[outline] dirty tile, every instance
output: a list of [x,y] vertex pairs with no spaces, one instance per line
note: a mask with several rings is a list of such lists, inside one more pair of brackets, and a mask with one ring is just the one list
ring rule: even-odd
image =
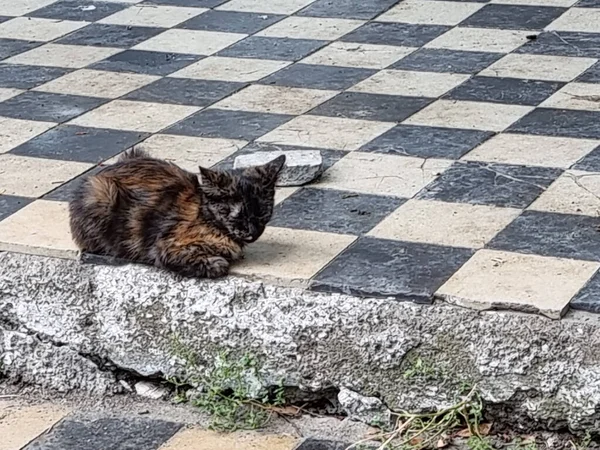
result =
[[600,217],[600,173],[596,172],[586,172],[573,170],[569,170],[556,180],[529,208],[532,210],[568,214],[581,214],[596,217]]
[[14,148],[10,153],[16,155],[28,156],[58,160],[98,163],[104,161],[129,148],[148,137],[147,133],[134,132],[96,128],[81,127],[70,125],[63,125],[52,129]]
[[593,275],[599,267],[598,263],[520,254],[487,250],[480,250],[435,293],[449,302],[477,309],[514,309],[529,312],[537,312],[558,320],[566,310],[569,302]]
[[7,100],[20,94],[24,92],[23,90],[18,89],[4,88],[0,88],[0,102]]
[[98,22],[99,23],[129,26],[136,26],[159,27],[168,28],[173,27],[205,12],[205,8],[190,8],[171,6],[157,6],[149,7],[146,5],[133,5],[128,8],[118,12],[103,19]]
[[572,167],[573,169],[594,172],[600,172],[600,145],[597,148],[589,153],[584,157],[575,163]]
[[289,17],[264,30],[257,34],[259,36],[304,39],[329,40],[334,40],[339,38],[362,25],[364,21],[342,19],[324,18]]
[[297,63],[282,69],[260,81],[261,84],[306,88],[321,89],[344,90],[365,79],[374,74],[376,70],[347,67],[340,67],[310,64]]
[[[58,406],[54,404],[43,403],[29,406],[18,405],[9,403],[5,408],[0,408],[0,412],[2,416],[2,420],[0,420],[0,434],[3,438],[0,442],[0,450],[9,450],[20,449],[33,439],[47,430],[64,417],[69,412],[67,408]],[[42,4],[39,0],[37,3]]]
[[455,162],[451,167],[419,193],[417,198],[425,200],[434,200],[506,207],[525,208],[532,202],[557,178],[561,175],[562,170],[554,168],[521,166],[515,165],[473,162]]
[[306,187],[297,191],[285,200],[275,209],[273,217],[270,222],[270,226],[355,235],[365,234],[406,200],[397,197],[352,193],[330,189],[319,189]]
[[135,46],[133,49],[138,50],[144,50],[164,52],[181,53],[203,55],[210,55],[223,49],[246,37],[246,34],[232,33],[227,33],[207,31],[170,29]]
[[538,105],[548,98],[562,87],[564,83],[547,81],[531,80],[526,80],[511,78],[489,77],[475,76],[454,89],[445,97],[454,100],[473,101],[534,106]]
[[572,6],[580,0],[491,0],[490,3],[497,3],[511,5],[529,5],[546,6],[567,7]]
[[488,248],[509,251],[546,256],[560,257],[593,261],[600,261],[600,242],[598,238],[598,227],[600,222],[598,218],[579,214],[562,214],[538,211],[526,211],[501,232],[488,244]]
[[201,59],[201,55],[181,54],[134,50],[125,50],[89,66],[90,69],[151,75],[165,76],[182,69],[187,66]]
[[[220,5],[226,2],[228,0],[145,0],[144,3],[151,5],[180,6],[185,7],[193,7],[212,8]],[[139,0],[126,0],[135,3]]]
[[109,98],[116,98],[124,95],[134,90],[151,83],[158,78],[154,76],[122,73],[83,69],[75,71],[35,88],[36,91],[63,94]]
[[265,2],[261,0],[231,0],[217,8],[218,10],[235,11],[275,14],[292,14],[314,1],[315,0],[272,0],[268,2]]
[[52,432],[42,436],[27,446],[25,450],[72,450],[84,448],[88,450],[103,450],[107,449],[120,450],[136,449],[157,450],[180,430],[182,424],[153,419],[129,418],[117,417],[119,418],[102,418],[90,421],[73,419],[65,420],[53,428]]
[[[8,217],[24,207],[33,201],[34,199],[31,198],[0,194],[0,221]],[[0,430],[3,423],[0,420]],[[0,405],[0,412],[2,411],[1,404]],[[0,449],[2,449],[1,444],[0,445]]]
[[525,31],[458,27],[452,29],[426,45],[426,47],[453,50],[486,52],[509,53],[522,45],[528,41],[527,36],[532,33]]
[[161,103],[166,103],[203,107],[208,106],[231,94],[244,87],[246,83],[237,83],[221,81],[200,80],[196,80],[180,78],[162,78],[135,91],[125,96],[123,100],[134,100]]
[[593,111],[572,110],[544,108],[538,108],[526,115],[508,128],[508,131],[528,134],[558,136],[588,139],[600,139],[600,113]]
[[204,59],[172,74],[171,77],[238,82],[247,82],[256,81],[277,71],[291,64],[285,61],[279,61],[255,59],[230,58],[224,57],[212,56]]
[[21,0],[17,2],[3,2],[0,6],[0,15],[15,16],[19,16],[24,15],[51,4],[57,0]]
[[252,85],[222,100],[215,105],[215,108],[226,110],[230,110],[297,115],[303,114],[329,99],[335,96],[339,92],[333,91],[275,86]]
[[597,272],[585,286],[571,301],[569,305],[572,309],[586,311],[594,313],[600,313],[600,276]]
[[387,95],[373,94],[358,92],[345,92],[340,94],[310,111],[310,115],[315,115],[370,120],[375,120],[385,122],[400,122],[421,109],[433,101],[432,99],[420,97],[409,97],[393,95]]
[[0,60],[11,57],[34,48],[42,44],[41,42],[13,39],[0,38]]
[[163,28],[151,27],[139,27],[115,25],[93,23],[57,41],[58,44],[77,45],[120,48],[128,48],[152,37],[162,32]]
[[117,100],[106,104],[72,121],[71,124],[87,127],[93,127],[148,132],[156,132],[183,119],[197,111],[198,107],[157,103]]
[[300,61],[305,64],[309,64],[374,69],[382,69],[397,61],[415,50],[414,48],[396,46],[333,42],[333,43]]
[[254,276],[274,280],[295,281],[304,284],[357,238],[353,236],[322,232],[273,227],[268,227],[258,241],[247,247],[244,260],[232,266],[231,273],[235,275]]
[[[577,80],[578,81],[588,83],[600,83],[600,62],[596,63],[583,73]],[[573,58],[576,59],[581,59],[579,58]],[[0,52],[1,54],[1,49]]]
[[228,434],[217,433],[212,431],[203,430],[199,428],[188,428],[178,433],[159,449],[162,450],[207,450],[228,449],[243,450],[293,450],[297,442],[296,438],[285,435],[277,435],[239,432]]
[[359,83],[351,89],[352,91],[379,94],[414,96],[437,98],[462,83],[470,77],[467,75],[457,74],[394,70],[382,70],[371,77]]
[[166,133],[180,135],[234,139],[253,140],[265,134],[290,120],[293,116],[286,115],[212,109],[209,109],[199,112],[176,124],[165,130]]
[[357,29],[341,38],[342,41],[366,44],[371,44],[390,45],[412,47],[419,47],[431,41],[446,32],[450,27],[438,25],[429,25],[398,23],[384,22],[370,22]]
[[377,18],[377,21],[435,25],[457,25],[485,5],[479,3],[466,2],[438,1],[404,0]]
[[493,4],[488,4],[462,22],[461,26],[467,27],[490,28],[497,28],[513,30],[539,30],[543,29],[564,13],[567,9],[558,7],[523,5]]
[[439,100],[412,116],[403,123],[407,124],[480,130],[495,131],[502,131],[531,111],[532,107],[517,105],[509,105],[478,102],[447,100]]
[[573,82],[566,85],[552,96],[545,101],[540,106],[548,108],[585,110],[600,112],[600,84],[580,83]]
[[500,208],[492,206],[422,200],[409,200],[370,231],[368,235],[380,238],[450,246],[455,247],[482,248],[500,231],[504,228],[521,213],[521,209],[505,208]]
[[90,164],[75,162],[70,162],[38,158],[34,158],[9,154],[0,154],[0,163],[3,170],[0,180],[0,190],[3,194],[27,197],[38,197],[66,182],[90,168]]
[[572,8],[567,11],[559,18],[547,26],[547,30],[552,31],[566,31],[573,32],[596,33],[600,33],[600,4],[597,8]]
[[311,0],[309,5],[297,14],[301,16],[358,19],[369,20],[374,18],[391,7],[398,0],[365,0],[358,2],[351,0],[337,0],[333,2],[329,0]]
[[5,153],[26,142],[29,140],[55,126],[55,123],[49,122],[31,121],[0,117],[0,154]]
[[301,59],[323,46],[328,42],[319,40],[279,38],[268,37],[252,36],[239,42],[220,52],[217,56],[231,57],[252,58],[278,60],[289,61],[296,61]]
[[71,71],[66,69],[51,67],[21,65],[5,64],[0,64],[0,88],[30,89],[62,76]]
[[400,124],[360,148],[360,152],[371,152],[393,154],[426,158],[458,159],[494,134],[491,132],[485,131],[419,126]]
[[360,120],[317,116],[299,116],[261,137],[259,141],[277,144],[294,145],[305,147],[325,148],[351,151],[356,149],[393,127],[393,123]]
[[517,78],[551,81],[561,81],[566,82],[571,81],[581,74],[594,64],[596,60],[591,58],[539,55],[515,54],[509,54],[504,57],[483,71],[478,75],[487,76]]
[[495,136],[478,147],[465,156],[464,160],[485,161],[495,163],[516,164],[523,165],[568,168],[584,157],[600,144],[600,141],[592,140],[554,137],[504,133]]
[[425,159],[392,155],[351,152],[326,171],[316,186],[323,188],[329,188],[367,194],[396,196],[403,198],[411,198],[429,183],[434,180],[451,165],[451,161],[432,159]]
[[21,39],[35,41],[51,41],[79,29],[88,24],[86,22],[62,20],[58,21],[50,19],[20,17],[16,17],[8,21],[0,24],[0,38]]
[[43,200],[47,200],[63,202],[67,202],[71,201],[81,185],[89,176],[94,175],[101,171],[104,166],[102,165],[98,165],[65,183],[41,197]]
[[536,39],[528,42],[523,45],[515,51],[516,53],[563,56],[581,57],[588,58],[600,58],[600,33],[588,33],[568,32],[550,31],[539,34]]
[[0,103],[0,116],[9,117],[18,119],[61,123],[78,116],[106,102],[106,100],[98,98],[30,91],[28,91]]
[[275,14],[264,14],[243,12],[210,10],[202,14],[186,21],[178,26],[178,28],[194,30],[199,30],[225,32],[248,34],[253,34],[281,20],[286,16]]
[[73,69],[82,68],[91,64],[109,57],[119,52],[119,49],[104,47],[88,47],[54,44],[50,43],[15,56],[6,60],[5,63],[39,66],[64,67]]
[[473,74],[477,73],[499,59],[502,55],[497,53],[449,50],[429,48],[422,48],[400,60],[393,64],[390,68],[395,69],[413,70],[427,72]]
[[417,243],[410,243],[367,237],[363,237],[343,252],[314,278],[310,288],[314,290],[331,290],[353,295],[383,297],[391,297],[401,300],[410,300],[421,303],[430,303],[434,293],[448,278],[472,256],[474,250]]
[[31,17],[45,18],[49,19],[94,22],[117,12],[127,7],[125,3],[91,1],[85,0],[61,0],[27,14]]

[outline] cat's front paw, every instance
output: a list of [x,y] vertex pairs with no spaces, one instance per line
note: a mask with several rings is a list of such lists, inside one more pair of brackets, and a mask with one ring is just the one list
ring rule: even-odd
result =
[[214,257],[208,257],[206,264],[206,276],[209,278],[219,278],[227,275],[229,270],[230,263],[223,257],[216,256]]

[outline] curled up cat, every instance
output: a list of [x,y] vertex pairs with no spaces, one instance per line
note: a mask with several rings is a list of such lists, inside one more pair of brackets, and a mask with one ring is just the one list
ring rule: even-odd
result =
[[71,231],[74,241],[82,251],[150,264],[192,277],[218,278],[227,274],[231,263],[241,258],[245,245],[255,241],[260,237],[272,215],[277,177],[285,162],[283,155],[264,165],[238,171],[218,171],[200,167],[200,175],[188,172],[169,162],[153,158],[142,151],[133,149],[127,152],[114,164],[87,178],[77,190],[69,206]]

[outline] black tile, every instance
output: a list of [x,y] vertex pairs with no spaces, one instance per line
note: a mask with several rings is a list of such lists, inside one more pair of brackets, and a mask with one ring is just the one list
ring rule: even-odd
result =
[[59,423],[48,432],[42,435],[25,447],[25,450],[124,450],[156,450],[169,439],[181,428],[181,424],[157,420],[130,418],[121,418],[103,418],[91,421],[67,419]]
[[434,99],[418,97],[409,97],[353,92],[344,92],[311,110],[309,114],[316,115],[371,120],[390,122],[401,122],[431,103]]
[[8,58],[32,49],[39,46],[43,44],[42,42],[36,42],[23,40],[11,39],[0,38],[0,60]]
[[0,23],[2,23],[7,21],[11,19],[13,19],[13,17],[4,16],[0,16]]
[[71,201],[75,193],[88,176],[94,175],[101,171],[105,166],[101,165],[96,166],[84,173],[57,187],[57,188],[46,194],[42,198],[45,200],[67,202]]
[[596,313],[600,313],[600,274],[597,273],[578,294],[571,301],[569,305],[572,308],[576,310],[581,310]]
[[62,0],[32,12],[28,14],[28,16],[40,18],[44,18],[60,20],[86,21],[93,22],[105,18],[130,6],[124,3],[102,2],[97,2],[86,0]]
[[254,140],[293,118],[293,116],[287,115],[222,110],[216,109],[208,109],[199,112],[168,128],[164,133],[171,134],[205,137],[217,137],[235,139]]
[[35,199],[32,198],[23,197],[8,195],[0,195],[0,221],[8,217],[16,212],[30,203]]
[[561,174],[563,170],[552,168],[523,166],[489,163],[457,161],[417,195],[419,199],[444,201],[449,202],[499,206],[504,207],[525,208],[544,192],[547,187]]
[[400,124],[363,146],[359,151],[364,152],[375,152],[429,158],[458,159],[493,135],[495,133],[484,131],[418,126]]
[[94,23],[78,30],[60,39],[56,42],[60,44],[93,46],[123,48],[128,48],[138,44],[164,31],[164,28],[148,27],[126,26]]
[[420,47],[436,38],[451,28],[447,26],[392,23],[370,22],[343,36],[340,41],[372,44],[393,45],[415,47]]
[[481,28],[488,28],[536,30],[540,30],[544,28],[565,12],[567,8],[537,6],[509,5],[498,4],[491,4],[485,6],[463,21],[459,26],[469,26]]
[[575,110],[569,110],[545,108],[537,108],[509,127],[507,131],[537,135],[544,135],[580,138],[600,139],[600,112]]
[[515,50],[515,53],[521,53],[547,55],[600,58],[600,33],[559,32],[555,31],[540,33],[535,40],[531,40]]
[[56,127],[34,138],[10,151],[11,154],[46,158],[50,159],[96,163],[106,160],[125,150],[149,136],[149,133],[82,127],[70,125]]
[[575,80],[579,82],[596,83],[600,83],[600,61],[592,66],[581,75]]
[[141,74],[165,76],[177,71],[203,58],[202,56],[186,54],[180,54],[135,50],[126,50],[89,66],[89,68],[117,72],[125,72]]
[[0,88],[5,88],[28,89],[33,88],[60,77],[70,72],[72,70],[60,68],[36,66],[5,64],[0,64]]
[[320,65],[315,65],[296,63],[277,72],[260,81],[261,84],[265,84],[305,88],[340,90],[344,90],[367,78],[377,72],[376,70],[359,68],[339,67]]
[[434,292],[458,270],[475,253],[471,249],[447,247],[434,245],[403,242],[365,237],[360,237],[357,242],[345,250],[320,272],[315,276],[310,289],[321,291],[333,291],[354,295],[384,297],[392,297],[426,303],[431,302]]
[[600,8],[600,0],[581,0],[574,6],[579,7],[583,7]]
[[18,95],[0,103],[0,116],[15,118],[20,119],[62,123],[80,115],[108,101],[104,99],[88,97],[29,91]]
[[220,5],[230,0],[147,0],[140,4],[143,5],[157,5],[174,6],[193,7],[212,8]]
[[471,78],[449,92],[445,97],[454,100],[479,101],[496,103],[526,105],[531,106],[537,106],[562,87],[566,83],[523,79],[478,76]]
[[327,44],[327,41],[317,40],[264,37],[251,36],[219,52],[218,56],[267,59],[275,60],[296,61],[301,59],[317,50]]
[[488,248],[547,256],[570,258],[596,261],[600,261],[600,219],[596,217],[533,211],[526,211],[503,230],[488,244]]
[[212,104],[245,86],[246,83],[176,78],[163,78],[154,82],[126,95],[123,99],[161,103],[168,103],[204,107]]
[[600,146],[599,146],[580,160],[573,165],[571,169],[593,172],[600,172]]
[[363,19],[365,20],[372,19],[392,7],[399,0],[362,0],[357,2],[356,0],[317,0],[296,14],[303,16],[353,19]]
[[294,450],[344,450],[350,446],[350,444],[337,441],[325,440],[308,438],[301,443],[298,447],[294,448]]
[[279,227],[355,235],[361,235],[367,233],[389,214],[403,204],[407,200],[389,196],[379,196],[327,189],[303,188],[296,192],[276,207],[270,225]]
[[281,20],[286,16],[280,15],[251,13],[231,11],[220,11],[210,10],[200,15],[190,19],[177,26],[176,28],[225,32],[231,32],[247,34],[253,34]]
[[498,60],[504,55],[500,53],[477,52],[422,48],[400,60],[393,64],[390,68],[396,69],[448,73],[455,73],[474,74],[479,72]]

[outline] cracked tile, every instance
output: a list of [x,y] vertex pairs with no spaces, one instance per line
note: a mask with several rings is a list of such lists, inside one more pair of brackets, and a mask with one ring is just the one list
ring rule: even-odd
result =
[[595,217],[600,217],[600,173],[569,170],[559,177],[529,208],[531,210],[568,214],[580,214]]
[[555,31],[581,32],[588,33],[600,33],[600,8],[571,8],[548,26],[546,30]]
[[277,37],[301,39],[330,40],[335,40],[357,28],[365,22],[361,21],[343,19],[321,18],[293,17],[289,17],[257,33],[257,36]]
[[483,7],[482,3],[442,1],[436,1],[406,0],[401,2],[377,18],[378,21],[388,22],[396,22],[418,24],[443,25],[457,25],[471,15]]
[[172,74],[171,77],[211,80],[238,82],[247,82],[256,81],[265,77],[289,65],[291,62],[255,59],[231,58],[225,57],[214,56],[206,58]]
[[532,33],[525,31],[492,29],[466,28],[458,27],[452,29],[444,34],[425,45],[425,47],[451,50],[508,53],[516,49],[528,41],[527,36]]
[[172,53],[181,53],[203,55],[211,55],[245,38],[246,34],[234,33],[228,33],[194,30],[171,29],[164,32],[142,42],[133,47],[134,50],[145,50]]
[[540,106],[548,108],[586,110],[600,112],[600,84],[580,83],[573,82],[568,84],[561,89],[541,104]]
[[592,111],[542,108],[538,108],[526,115],[509,127],[507,131],[527,134],[557,136],[590,139],[600,139],[600,113]]
[[47,44],[9,58],[4,62],[12,64],[21,64],[37,66],[42,66],[61,67],[77,69],[82,68],[91,64],[109,57],[121,51],[120,49],[105,47],[88,47],[54,44]]
[[396,46],[378,45],[338,42],[335,42],[300,61],[305,64],[310,64],[361,68],[372,69],[382,69],[397,61],[415,50],[414,48]]

